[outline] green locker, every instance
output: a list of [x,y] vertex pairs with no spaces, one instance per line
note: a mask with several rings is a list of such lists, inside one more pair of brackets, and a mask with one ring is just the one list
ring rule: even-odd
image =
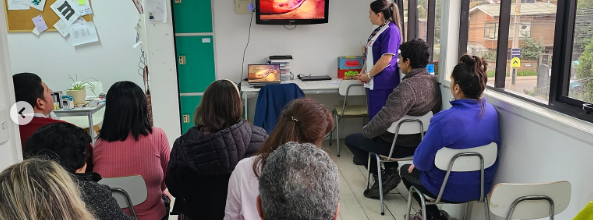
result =
[[194,119],[193,115],[195,110],[200,103],[202,96],[181,96],[180,99],[181,110],[181,114],[182,134],[183,134],[192,127],[194,126],[193,119],[194,121]]
[[208,85],[209,85],[216,80],[215,72],[214,49],[213,36],[183,36],[181,37],[176,37],[177,59],[179,87],[180,93],[193,93],[204,92]]
[[173,2],[175,33],[209,33],[213,32],[212,11],[212,6],[210,0],[174,0]]

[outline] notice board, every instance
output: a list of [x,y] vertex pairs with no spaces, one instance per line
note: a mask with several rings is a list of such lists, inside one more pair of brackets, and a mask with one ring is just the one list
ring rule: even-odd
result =
[[[30,8],[29,10],[8,10],[8,4],[7,0],[3,0],[5,5],[6,19],[8,32],[31,32],[35,26],[31,19],[41,14],[45,21],[49,29],[46,31],[58,31],[52,26],[61,19],[58,16],[50,7],[57,0],[47,0],[43,11],[40,11],[34,8]],[[90,15],[83,16],[86,21],[92,21],[92,14]],[[91,4],[90,0],[87,0],[87,4]]]

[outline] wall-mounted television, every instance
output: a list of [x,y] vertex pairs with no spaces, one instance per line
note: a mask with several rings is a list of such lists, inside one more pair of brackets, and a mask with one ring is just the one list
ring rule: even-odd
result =
[[317,24],[328,23],[329,0],[255,0],[256,4],[256,24],[286,25],[299,24]]

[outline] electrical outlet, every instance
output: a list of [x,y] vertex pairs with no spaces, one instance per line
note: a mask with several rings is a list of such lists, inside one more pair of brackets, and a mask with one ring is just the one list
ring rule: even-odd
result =
[[235,10],[236,14],[247,14],[251,13],[250,6],[252,2],[251,0],[235,0]]
[[183,123],[190,123],[190,116],[188,115],[183,115]]

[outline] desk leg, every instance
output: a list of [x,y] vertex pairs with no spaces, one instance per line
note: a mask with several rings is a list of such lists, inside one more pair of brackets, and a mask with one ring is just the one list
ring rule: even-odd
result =
[[92,140],[92,142],[91,142],[94,148],[95,141],[94,132],[94,128],[93,117],[92,112],[90,112],[88,113],[89,125],[89,130],[90,136]]

